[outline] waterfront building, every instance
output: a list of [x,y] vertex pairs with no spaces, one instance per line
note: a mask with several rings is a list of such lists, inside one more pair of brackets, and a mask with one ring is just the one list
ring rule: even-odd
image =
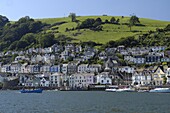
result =
[[69,78],[69,86],[72,88],[78,88],[76,87],[83,88],[87,88],[89,85],[94,84],[94,73],[74,73],[76,74],[72,74]]
[[61,87],[63,82],[63,76],[65,76],[61,73],[56,72],[56,73],[53,74],[49,76],[49,81],[50,81],[49,85],[52,87]]

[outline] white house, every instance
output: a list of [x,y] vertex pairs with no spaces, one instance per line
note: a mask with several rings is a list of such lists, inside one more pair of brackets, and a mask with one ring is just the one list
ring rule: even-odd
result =
[[29,73],[28,69],[28,65],[29,64],[25,63],[21,65],[21,68],[20,73]]
[[109,84],[107,85],[111,84],[110,85],[112,84],[112,80],[111,77],[110,77],[108,72],[102,72],[104,73],[99,73],[101,74],[97,75],[97,84]]
[[170,68],[168,68],[165,75],[167,79],[167,84],[170,84]]
[[57,73],[59,72],[55,73],[49,76],[50,86],[53,87],[61,87],[63,80],[62,82],[63,74],[61,73]]
[[147,85],[151,85],[152,83],[152,74],[149,72],[135,72],[132,76],[132,85],[144,85],[142,86]]
[[4,73],[8,72],[11,72],[11,64],[5,64],[7,65],[3,65],[1,68],[1,72],[6,72]]
[[94,73],[74,73],[76,74],[72,74],[69,78],[69,86],[72,88],[80,87],[81,88],[87,88],[90,84],[94,84]]
[[87,71],[88,72],[99,72],[100,71],[102,66],[99,64],[92,64],[88,66]]
[[82,64],[78,66],[78,68],[77,72],[80,73],[86,73],[88,68],[88,64]]
[[40,86],[45,87],[49,87],[50,85],[49,77],[42,77],[40,81]]
[[134,73],[135,69],[134,67],[126,66],[122,66],[124,67],[120,67],[117,69],[121,72],[132,73]]
[[11,71],[9,72],[13,73],[17,73],[21,72],[21,64],[17,63],[13,64],[11,64]]

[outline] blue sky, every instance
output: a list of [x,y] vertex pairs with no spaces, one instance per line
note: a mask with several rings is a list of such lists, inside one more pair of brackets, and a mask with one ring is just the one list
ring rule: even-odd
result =
[[73,12],[80,16],[89,15],[101,15],[105,14],[115,16],[130,16],[130,14],[134,14],[138,16],[139,17],[149,18],[153,19],[170,21],[170,13],[168,12],[170,9],[169,4],[170,6],[170,0],[0,0],[0,15],[2,15],[6,16],[11,20],[17,20],[22,17],[26,16],[30,16],[32,18],[48,18],[61,17],[68,16],[70,12]]

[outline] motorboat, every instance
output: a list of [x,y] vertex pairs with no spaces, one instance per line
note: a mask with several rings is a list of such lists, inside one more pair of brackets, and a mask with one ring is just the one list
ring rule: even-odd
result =
[[43,89],[23,89],[19,91],[22,93],[42,93]]
[[106,92],[116,92],[118,90],[116,88],[113,88],[109,89],[105,89]]
[[170,93],[170,88],[156,88],[151,90],[148,92],[159,93]]
[[149,92],[149,90],[139,90],[136,92],[143,92],[141,93],[145,92]]
[[121,89],[117,89],[116,92],[135,92],[135,89],[131,88],[119,88]]

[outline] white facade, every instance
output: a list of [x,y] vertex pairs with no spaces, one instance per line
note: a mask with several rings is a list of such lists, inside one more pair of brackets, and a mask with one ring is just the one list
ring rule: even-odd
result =
[[109,76],[108,73],[104,72],[98,75],[97,76],[97,84],[110,84],[111,85],[112,84],[112,80]]
[[55,87],[61,87],[62,78],[63,74],[61,73],[55,73],[49,76],[50,86]]
[[149,74],[145,74],[145,76],[142,72],[140,73],[135,72],[132,76],[132,85],[150,85],[152,82],[152,76]]
[[138,64],[144,64],[145,62],[145,58],[141,57],[134,57],[133,59],[133,63]]
[[42,78],[40,81],[40,86],[45,87],[49,87],[50,83],[48,79],[49,78]]
[[167,84],[170,84],[170,68],[168,68],[166,72]]
[[88,68],[88,64],[82,64],[78,66],[78,71],[77,69],[78,73],[86,73]]
[[88,87],[90,84],[94,84],[94,73],[75,73],[77,74],[72,74],[69,78],[69,86],[75,88],[76,87],[80,87],[80,88],[84,87]]
[[134,73],[135,69],[134,67],[126,66],[122,67],[119,67],[118,70],[122,72],[130,73]]

